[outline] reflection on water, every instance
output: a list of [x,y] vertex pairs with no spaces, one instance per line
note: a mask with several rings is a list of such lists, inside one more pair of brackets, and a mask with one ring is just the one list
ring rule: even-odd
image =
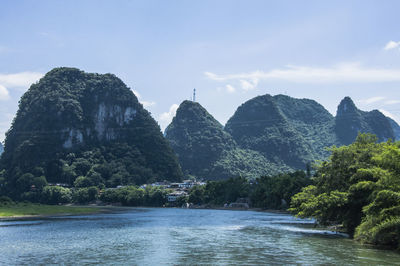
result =
[[172,209],[157,209],[131,208],[119,213],[82,216],[74,216],[18,221],[0,221],[0,264],[98,264],[157,265],[219,264],[229,265],[244,264],[291,264],[358,265],[362,264],[379,265],[400,265],[400,254],[390,251],[378,250],[362,246],[338,234],[323,230],[314,230],[309,226],[313,221],[297,219],[289,215],[246,211]]

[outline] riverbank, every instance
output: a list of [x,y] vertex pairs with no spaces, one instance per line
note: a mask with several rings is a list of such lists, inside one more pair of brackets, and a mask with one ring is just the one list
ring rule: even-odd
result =
[[40,217],[58,215],[74,215],[91,214],[95,213],[104,212],[106,209],[98,206],[76,206],[54,205],[49,205],[29,203],[13,203],[11,204],[0,205],[0,219],[20,218],[33,217]]

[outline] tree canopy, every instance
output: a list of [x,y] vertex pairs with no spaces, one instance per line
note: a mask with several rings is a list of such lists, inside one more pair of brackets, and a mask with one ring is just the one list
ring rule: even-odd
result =
[[378,144],[376,135],[366,134],[359,134],[355,142],[347,146],[337,147],[332,148],[332,154],[328,161],[321,163],[317,168],[317,173],[313,180],[313,185],[306,187],[292,198],[290,210],[302,217],[313,217],[320,223],[326,225],[338,224],[343,226],[349,234],[363,242],[381,245],[387,245],[398,248],[400,236],[400,142],[389,141]]

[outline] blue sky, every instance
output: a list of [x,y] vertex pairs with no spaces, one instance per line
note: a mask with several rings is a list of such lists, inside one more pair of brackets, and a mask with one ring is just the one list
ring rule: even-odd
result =
[[4,139],[4,133],[8,129],[17,109],[20,96],[28,89],[30,84],[55,67],[63,66],[76,67],[88,72],[113,73],[139,94],[139,98],[163,128],[170,122],[178,105],[185,99],[190,99],[193,88],[197,88],[197,100],[223,125],[241,103],[258,95],[267,94],[285,94],[299,98],[310,98],[319,102],[334,114],[341,99],[346,96],[351,96],[361,110],[380,109],[400,122],[400,42],[399,19],[400,1],[242,1],[237,0],[199,1],[70,1],[50,0],[12,1],[0,0],[0,140]]

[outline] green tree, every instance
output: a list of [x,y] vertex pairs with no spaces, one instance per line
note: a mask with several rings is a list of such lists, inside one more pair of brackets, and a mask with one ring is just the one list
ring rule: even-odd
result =
[[44,203],[49,204],[68,203],[72,201],[72,194],[70,189],[57,186],[47,186],[43,188],[43,191],[41,195],[41,201]]
[[332,149],[332,154],[328,161],[321,164],[317,170],[317,175],[313,178],[314,184],[305,188],[292,198],[291,210],[301,217],[313,217],[322,224],[342,224],[350,235],[354,234],[355,238],[363,242],[394,247],[399,247],[400,231],[400,223],[399,219],[400,211],[400,144],[389,141],[385,143],[378,143],[375,136],[368,134],[360,134],[352,145]]
[[74,186],[78,188],[82,188],[91,186],[93,185],[92,181],[88,178],[83,176],[79,176],[74,182]]

